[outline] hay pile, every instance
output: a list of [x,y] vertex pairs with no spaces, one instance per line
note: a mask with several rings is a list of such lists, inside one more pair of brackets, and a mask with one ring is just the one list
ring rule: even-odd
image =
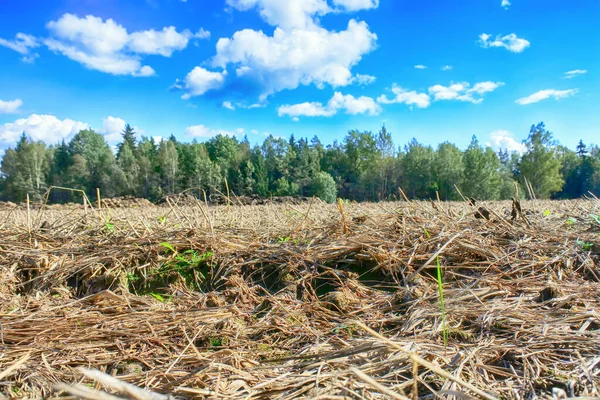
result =
[[123,197],[106,198],[102,200],[102,206],[110,208],[126,208],[147,207],[153,205],[150,201],[144,198],[137,198],[134,196],[121,196]]
[[[315,201],[304,205],[265,205],[250,207],[156,207],[114,209],[108,216],[91,209],[85,214],[45,209],[27,219],[23,210],[12,211],[0,224],[0,397],[55,397],[69,393],[83,396],[97,389],[116,393],[125,382],[176,398],[396,398],[464,395],[490,398],[600,396],[600,244],[598,235],[600,202],[592,201],[528,202],[521,205],[526,216],[511,222],[511,203],[503,202],[472,205],[427,202],[325,205]],[[436,271],[438,262],[443,272],[445,321],[440,310]],[[113,383],[81,367],[100,371],[119,380]],[[490,219],[474,217],[481,205],[490,211]]]

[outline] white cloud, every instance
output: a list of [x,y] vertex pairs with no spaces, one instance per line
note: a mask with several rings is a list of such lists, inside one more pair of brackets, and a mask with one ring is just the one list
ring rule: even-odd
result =
[[339,110],[345,110],[346,114],[350,114],[354,115],[359,114],[376,115],[381,112],[381,108],[371,97],[362,96],[357,98],[351,95],[345,95],[337,91],[325,106],[320,102],[307,102],[291,105],[283,105],[278,108],[278,116],[288,115],[296,122],[299,116],[315,117],[319,116],[328,117],[335,115]]
[[510,7],[511,3],[509,0],[502,0],[501,4],[501,8],[502,7],[506,9],[508,9]]
[[572,70],[565,73],[565,78],[568,79],[575,78],[573,77],[580,75],[585,74],[589,71],[585,70],[577,69],[576,70]]
[[351,19],[344,30],[337,31],[324,29],[319,23],[319,17],[334,12],[348,12],[359,9],[372,8],[378,6],[378,1],[368,0],[341,0],[333,5],[342,8],[331,8],[326,0],[226,0],[227,5],[231,8],[244,11],[256,8],[264,21],[275,27],[272,37],[262,31],[246,29],[235,32],[231,38],[220,38],[217,43],[215,56],[211,59],[211,66],[226,69],[229,65],[235,68],[237,78],[243,79],[259,92],[261,100],[278,91],[311,85],[323,88],[326,84],[335,87],[346,86],[353,83],[368,84],[373,80],[365,75],[353,75],[351,69],[358,64],[364,55],[375,49],[377,36],[370,31],[366,23]]
[[210,71],[198,66],[191,71],[190,71],[181,83],[178,79],[173,87],[186,91],[182,96],[183,99],[189,99],[190,97],[203,95],[205,93],[210,90],[218,89],[223,86],[228,71],[216,72]]
[[225,101],[222,103],[222,107],[226,108],[230,110],[235,110],[235,108],[230,101]]
[[354,78],[354,82],[358,83],[360,85],[368,85],[373,83],[376,81],[376,77],[371,75],[363,74],[356,74]]
[[223,130],[217,130],[211,129],[201,124],[187,127],[184,132],[186,136],[190,137],[201,138],[211,138],[220,134],[228,136],[234,136],[234,132]]
[[242,135],[245,131],[245,129],[243,128],[238,128],[237,127],[236,132],[238,135]]
[[490,41],[491,35],[484,33],[479,36],[479,42],[481,46],[485,48],[494,47],[501,47],[505,48],[511,52],[520,53],[530,46],[530,42],[525,39],[519,38],[514,33],[501,37],[500,35],[496,36],[495,40]]
[[182,50],[186,47],[191,37],[204,39],[210,37],[210,32],[201,29],[197,34],[191,34],[190,30],[185,30],[181,33],[177,32],[174,26],[164,27],[162,31],[150,30],[134,32],[129,35],[128,49],[136,53],[143,54],[160,55],[166,57],[170,57],[174,51]]
[[124,129],[126,124],[125,120],[115,117],[109,116],[105,118],[104,117],[101,132],[104,136],[106,140],[109,144],[115,144],[121,140],[121,134]]
[[25,62],[31,62],[40,55],[36,53],[31,53],[31,49],[41,46],[37,39],[33,36],[22,33],[17,33],[14,40],[9,40],[0,38],[0,46],[6,47],[15,51],[22,55],[22,60]]
[[327,117],[332,116],[336,114],[338,110],[325,106],[320,102],[306,102],[292,105],[283,105],[278,108],[278,115],[280,116],[287,115],[291,117],[305,116],[310,117],[315,117],[320,116]]
[[16,113],[18,110],[23,104],[22,100],[20,99],[13,99],[15,100],[6,101],[0,100],[0,114],[3,114]]
[[86,123],[69,119],[60,120],[55,115],[43,115],[33,114],[26,118],[22,118],[10,123],[6,123],[0,126],[0,144],[13,145],[18,139],[23,132],[34,140],[41,140],[49,144],[57,143],[59,141],[77,133],[81,130],[90,127]]
[[354,115],[359,114],[378,115],[381,111],[381,107],[377,104],[373,98],[365,96],[361,96],[357,98],[351,95],[344,95],[339,92],[335,92],[333,97],[328,101],[328,106],[338,110],[344,109],[346,113]]
[[453,69],[454,68],[450,65],[446,65],[441,68],[443,72],[444,71],[448,71]]
[[522,154],[526,151],[526,146],[516,140],[511,132],[504,130],[497,130],[489,134],[489,141],[485,144],[490,147],[495,151],[502,149],[508,150],[510,152],[516,151]]
[[448,86],[436,85],[429,87],[429,94],[433,96],[434,100],[455,100],[469,102],[476,104],[480,103],[484,100],[482,96],[486,93],[491,92],[504,85],[504,82],[495,82],[488,81],[484,82],[476,83],[472,88],[468,82],[454,83]]
[[430,96],[425,93],[419,93],[413,90],[411,91],[405,89],[393,83],[391,90],[395,97],[390,100],[386,95],[382,95],[377,98],[377,101],[382,104],[388,104],[401,103],[409,105],[415,105],[419,108],[425,108],[429,107],[430,103]]
[[553,89],[548,89],[544,90],[541,90],[526,97],[514,101],[518,104],[522,105],[526,105],[534,103],[551,98],[558,100],[565,98],[570,97],[578,93],[578,89],[559,90]]
[[418,64],[419,65],[415,65],[414,68],[417,69],[424,69],[428,68],[424,65]]
[[247,11],[253,8],[258,8],[260,16],[269,24],[273,26],[278,26],[284,29],[305,28],[316,25],[313,17],[324,15],[333,11],[328,5],[326,0],[289,0],[285,1],[277,0],[226,0],[226,4],[240,11]]
[[356,11],[370,9],[379,7],[379,0],[333,0],[333,4],[339,7],[341,7],[347,11]]
[[201,29],[198,33],[194,34],[188,30],[177,32],[174,26],[165,27],[161,30],[157,31],[153,29],[128,33],[124,27],[110,18],[105,21],[101,18],[90,15],[82,18],[66,13],[56,21],[51,21],[46,25],[52,35],[43,43],[51,50],[78,62],[91,69],[116,75],[149,76],[156,74],[154,69],[147,65],[142,65],[141,55],[160,55],[168,58],[176,51],[184,49],[192,38],[206,38],[209,33]]
[[209,39],[211,35],[210,31],[206,30],[205,29],[201,27],[197,33],[193,35],[194,38],[201,39]]

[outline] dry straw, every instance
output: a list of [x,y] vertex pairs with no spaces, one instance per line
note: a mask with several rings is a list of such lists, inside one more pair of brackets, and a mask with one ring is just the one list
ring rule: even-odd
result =
[[[236,206],[234,197],[223,206],[209,206],[207,202],[184,206],[170,200],[162,206],[109,208],[102,203],[102,218],[86,218],[83,205],[66,207],[43,206],[32,219],[26,206],[0,211],[0,397],[56,398],[68,395],[81,398],[377,399],[495,398],[552,398],[562,393],[570,397],[589,398],[600,395],[600,277],[599,225],[592,216],[600,214],[600,203],[596,198],[564,202],[521,202],[523,216],[511,222],[511,202],[489,202],[481,205],[490,211],[490,219],[475,218],[476,208],[466,203],[410,202],[363,204],[343,202],[331,206],[315,200],[306,204]],[[442,323],[436,279],[436,259],[443,269],[446,322]],[[441,332],[446,328],[449,342],[445,349]]]

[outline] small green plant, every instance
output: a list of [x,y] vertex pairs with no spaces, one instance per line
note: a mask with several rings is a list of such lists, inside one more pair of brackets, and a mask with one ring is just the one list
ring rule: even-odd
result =
[[340,333],[344,333],[350,337],[354,337],[352,336],[357,333],[359,330],[358,326],[354,324],[341,324],[332,329],[332,332],[337,334]]
[[547,209],[543,212],[543,216],[546,217],[550,216],[551,215],[551,211],[548,209]]
[[600,216],[595,214],[590,214],[590,218],[591,218],[593,224],[600,225]]
[[219,337],[209,337],[208,340],[210,346],[213,347],[221,347],[227,344],[227,338]]
[[162,225],[165,225],[167,221],[167,217],[165,216],[161,216],[158,218],[158,222]]
[[573,225],[578,221],[575,218],[571,217],[569,217],[565,223],[566,224],[568,229],[573,227]]
[[278,239],[278,243],[281,244],[288,242],[291,239],[290,236],[287,236],[283,237],[279,237]]
[[159,301],[164,303],[165,301],[165,300],[162,295],[155,293],[150,293],[150,295]]
[[593,250],[592,249],[593,247],[593,243],[589,242],[585,242],[578,239],[577,239],[576,243],[580,246],[582,250],[587,251]]
[[105,220],[104,226],[104,230],[110,233],[113,233],[115,230],[115,226],[113,222],[112,221],[110,216],[107,216]]
[[170,243],[166,242],[162,242],[158,244],[160,245],[160,246],[165,248],[169,250],[174,253],[176,253],[176,251],[175,249]]
[[443,284],[441,268],[439,257],[436,257],[437,282],[438,284],[439,297],[442,319],[443,339],[445,348],[447,347],[448,339],[448,329],[446,323],[445,305],[444,301],[443,290]]

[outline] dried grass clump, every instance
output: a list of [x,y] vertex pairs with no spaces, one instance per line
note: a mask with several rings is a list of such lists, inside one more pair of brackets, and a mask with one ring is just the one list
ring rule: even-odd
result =
[[[518,214],[511,202],[461,203],[417,202],[327,205],[320,202],[210,206],[200,202],[184,207],[168,200],[163,206],[60,209],[42,208],[31,211],[18,207],[0,213],[0,397],[54,398],[68,395],[81,398],[286,398],[411,398],[454,397],[515,398],[591,397],[600,395],[600,246],[596,223],[590,214],[600,214],[600,203],[594,200],[563,202],[522,202]],[[445,318],[442,322],[435,271],[438,263],[443,270]],[[476,218],[482,206],[490,218]],[[444,347],[444,330],[449,340]]]

